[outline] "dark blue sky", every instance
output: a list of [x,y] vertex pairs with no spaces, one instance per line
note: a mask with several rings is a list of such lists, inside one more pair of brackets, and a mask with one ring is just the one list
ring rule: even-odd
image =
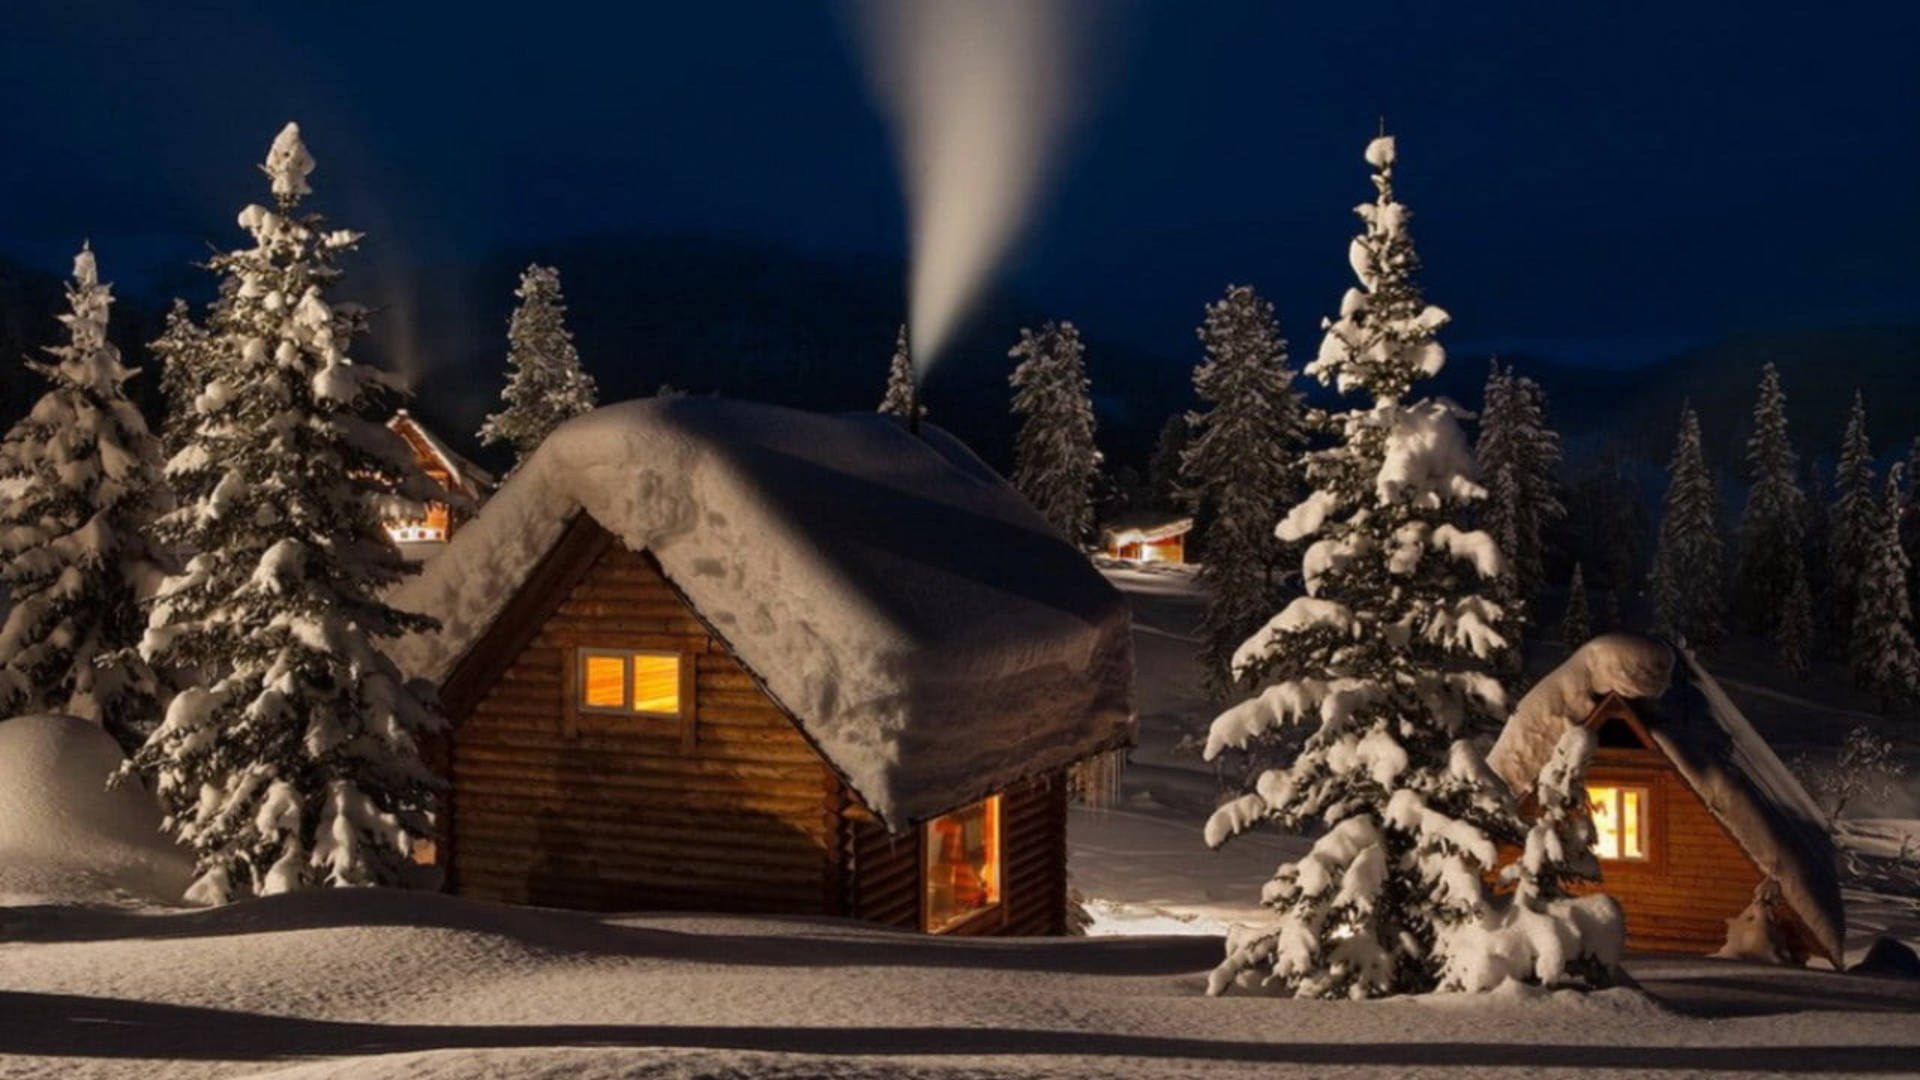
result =
[[[1201,305],[1230,281],[1250,281],[1276,299],[1300,354],[1347,282],[1348,207],[1370,194],[1359,152],[1381,113],[1401,138],[1403,195],[1416,212],[1430,295],[1455,313],[1454,346],[1544,346],[1567,358],[1636,362],[1676,343],[1741,331],[1920,321],[1920,150],[1919,3],[1809,4],[1293,3],[1160,1],[1123,6],[1099,44],[1101,89],[1005,278],[1037,302],[1103,336],[1185,351]],[[724,232],[812,250],[898,253],[905,229],[888,131],[868,93],[846,9],[798,0],[614,5],[200,4],[83,0],[11,0],[0,13],[0,253],[58,269],[81,236],[92,237],[109,276],[138,291],[174,288],[207,242],[237,244],[236,210],[265,194],[253,167],[281,122],[298,118],[320,163],[315,206],[371,235],[355,292],[390,303],[423,271],[578,234],[633,228]]]

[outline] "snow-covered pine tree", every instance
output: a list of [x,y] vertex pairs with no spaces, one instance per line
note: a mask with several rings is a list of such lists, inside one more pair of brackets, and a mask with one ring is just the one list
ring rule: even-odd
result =
[[1773,627],[1773,640],[1784,671],[1796,678],[1804,678],[1810,671],[1813,652],[1814,618],[1814,604],[1808,578],[1803,568],[1795,566],[1792,580]]
[[1843,649],[1853,640],[1854,616],[1861,602],[1865,569],[1873,546],[1881,529],[1881,513],[1863,394],[1856,390],[1848,417],[1834,479],[1834,499],[1830,513],[1828,560],[1831,582],[1828,610],[1833,641]]
[[1093,494],[1102,457],[1094,442],[1095,425],[1080,335],[1073,323],[1048,321],[1038,332],[1022,328],[1020,341],[1008,354],[1019,361],[1009,380],[1015,392],[1011,408],[1021,419],[1015,442],[1014,485],[1053,526],[1076,544],[1087,542],[1094,526]]
[[1788,437],[1785,397],[1776,367],[1770,362],[1763,367],[1746,453],[1749,487],[1739,526],[1739,556],[1734,589],[1735,609],[1751,633],[1777,633],[1781,600],[1788,594],[1796,577],[1803,577],[1804,514],[1802,493],[1798,485],[1798,461]]
[[165,408],[161,432],[162,444],[168,453],[176,452],[183,442],[185,430],[191,427],[192,402],[206,384],[203,359],[207,352],[209,337],[206,330],[193,319],[187,301],[176,298],[172,302],[164,323],[163,332],[149,347],[160,363],[159,380]]
[[234,283],[231,302],[210,315],[205,388],[196,396],[185,444],[166,466],[181,505],[155,525],[163,542],[194,554],[182,572],[161,584],[140,651],[152,663],[196,673],[200,683],[174,697],[161,724],[128,766],[154,778],[170,832],[195,851],[197,873],[188,898],[207,903],[310,886],[390,883],[402,880],[413,840],[430,832],[426,812],[435,780],[420,758],[417,739],[440,724],[430,691],[411,684],[380,648],[379,640],[433,625],[429,618],[395,611],[379,599],[408,569],[382,528],[380,506],[394,500],[428,500],[439,491],[384,423],[405,396],[381,371],[350,361],[346,351],[366,323],[362,309],[326,298],[341,275],[335,261],[361,238],[298,209],[314,164],[292,123],[274,141],[264,166],[277,207],[248,206],[238,217],[254,245],[214,257],[208,266]]
[[1878,531],[1870,538],[1862,571],[1851,639],[1853,666],[1857,680],[1877,695],[1886,712],[1920,699],[1920,647],[1916,647],[1913,612],[1907,588],[1911,567],[1899,537],[1900,491],[1899,476],[1904,466],[1893,465],[1885,486],[1884,506]]
[[106,335],[112,290],[98,278],[96,257],[85,245],[75,258],[64,322],[69,340],[47,350],[53,362],[27,362],[52,385],[0,443],[0,478],[14,489],[0,504],[0,578],[12,600],[0,633],[0,716],[42,712],[70,714],[98,722],[126,748],[135,748],[159,720],[162,687],[152,667],[132,651],[145,625],[139,602],[156,587],[166,568],[144,532],[170,500],[161,473],[160,446],[123,386],[137,371],[126,368]]
[[1286,551],[1274,536],[1274,524],[1299,497],[1298,452],[1304,440],[1304,417],[1272,304],[1247,286],[1230,286],[1222,299],[1208,305],[1198,335],[1208,358],[1193,370],[1194,393],[1207,408],[1187,415],[1191,436],[1181,456],[1181,482],[1203,526],[1197,542],[1205,554],[1199,576],[1210,597],[1201,625],[1203,681],[1210,696],[1219,701],[1238,689],[1231,664],[1236,647],[1263,624],[1280,601]]
[[1475,455],[1489,496],[1479,510],[1480,523],[1497,540],[1507,558],[1509,593],[1506,604],[1510,637],[1517,643],[1527,624],[1527,611],[1536,600],[1545,578],[1545,537],[1548,526],[1566,512],[1554,489],[1561,456],[1559,436],[1547,425],[1545,393],[1534,380],[1515,375],[1510,365],[1503,371],[1496,358],[1491,364]]
[[502,392],[505,409],[487,416],[478,434],[483,444],[508,443],[515,449],[517,467],[559,424],[595,408],[597,389],[594,379],[584,371],[565,320],[566,308],[557,268],[531,264],[524,272],[514,294],[521,300],[509,320],[508,382]]
[[1561,626],[1561,635],[1568,651],[1576,650],[1593,636],[1592,622],[1582,564],[1576,563],[1568,587],[1568,596]]
[[1676,447],[1669,468],[1669,480],[1651,577],[1657,622],[1663,631],[1677,636],[1697,651],[1707,651],[1722,637],[1723,542],[1720,533],[1718,496],[1703,455],[1698,417],[1689,403],[1683,405]]
[[897,333],[896,346],[889,365],[886,389],[877,411],[904,420],[925,419],[926,411],[919,401],[906,324],[902,324]]
[[[1146,481],[1149,499],[1154,507],[1161,510],[1191,509],[1190,501],[1182,487],[1180,476],[1185,450],[1193,435],[1186,412],[1176,412],[1163,424],[1150,459]],[[1199,552],[1204,557],[1196,542],[1189,550],[1189,555]]]
[[[1431,990],[1445,981],[1477,985],[1492,963],[1509,964],[1515,976],[1556,981],[1564,975],[1510,933],[1512,909],[1485,885],[1500,843],[1519,844],[1524,832],[1503,783],[1491,774],[1467,733],[1468,716],[1503,710],[1505,692],[1487,669],[1487,656],[1503,646],[1501,609],[1483,593],[1505,569],[1492,537],[1459,524],[1483,497],[1458,407],[1444,400],[1403,401],[1416,382],[1441,370],[1446,355],[1434,335],[1449,317],[1421,295],[1407,209],[1394,196],[1395,141],[1383,135],[1366,149],[1379,197],[1355,209],[1367,227],[1351,244],[1350,261],[1361,286],[1348,290],[1307,373],[1345,394],[1360,392],[1371,402],[1337,414],[1310,413],[1310,421],[1339,440],[1304,457],[1310,493],[1276,528],[1285,543],[1315,538],[1301,560],[1307,594],[1294,599],[1243,645],[1234,659],[1239,671],[1265,664],[1270,686],[1215,719],[1204,755],[1211,760],[1227,749],[1253,750],[1292,723],[1314,728],[1290,766],[1262,771],[1251,792],[1220,807],[1206,825],[1209,847],[1268,821],[1291,832],[1322,829],[1309,854],[1280,867],[1261,895],[1278,917],[1269,926],[1235,933],[1208,987],[1213,994],[1260,974],[1304,997],[1366,997]],[[1486,946],[1495,934],[1509,950],[1495,957]],[[1573,922],[1547,916],[1577,937]]]

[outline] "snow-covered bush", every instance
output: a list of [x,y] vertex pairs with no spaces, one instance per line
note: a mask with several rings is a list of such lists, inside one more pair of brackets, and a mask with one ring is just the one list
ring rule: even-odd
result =
[[508,443],[515,449],[517,467],[560,423],[594,409],[597,392],[595,381],[583,368],[565,319],[566,309],[557,269],[533,264],[524,271],[514,294],[521,300],[509,320],[509,379],[501,394],[506,408],[487,416],[478,434],[483,444]]
[[[1418,380],[1438,373],[1446,356],[1434,335],[1449,317],[1421,296],[1407,210],[1394,196],[1395,140],[1382,136],[1367,147],[1379,198],[1356,209],[1366,226],[1349,253],[1360,287],[1348,290],[1308,373],[1344,393],[1362,392],[1372,403],[1312,420],[1339,441],[1305,457],[1310,493],[1277,526],[1282,541],[1312,541],[1301,560],[1306,589],[1239,648],[1235,668],[1266,664],[1270,685],[1213,721],[1205,756],[1248,746],[1291,724],[1315,725],[1302,751],[1288,766],[1263,772],[1251,792],[1220,807],[1205,828],[1210,847],[1260,823],[1322,831],[1305,857],[1280,867],[1261,895],[1278,916],[1272,925],[1233,934],[1209,991],[1262,977],[1308,997],[1369,997],[1477,983],[1490,951],[1509,946],[1488,881],[1501,843],[1519,845],[1524,831],[1505,786],[1465,736],[1470,714],[1497,715],[1506,698],[1487,661],[1504,646],[1502,609],[1486,595],[1506,568],[1492,537],[1459,524],[1484,496],[1457,408],[1446,400],[1403,400]],[[1551,933],[1573,943],[1563,953],[1581,956],[1590,931],[1577,911],[1549,906],[1512,908],[1505,917],[1529,943]]]
[[1861,724],[1848,731],[1831,766],[1816,762],[1810,755],[1800,754],[1794,760],[1795,770],[1826,815],[1828,827],[1832,828],[1850,805],[1860,801],[1874,802],[1892,798],[1907,766],[1893,741],[1879,735],[1870,725]]
[[12,488],[0,505],[0,579],[12,601],[0,631],[0,715],[30,712],[75,715],[102,724],[126,749],[138,745],[159,720],[162,687],[151,666],[132,651],[144,626],[139,601],[153,590],[165,567],[144,532],[169,499],[161,472],[160,445],[123,389],[132,375],[106,336],[112,290],[99,280],[94,253],[85,246],[74,259],[74,280],[66,291],[71,310],[62,316],[69,342],[49,349],[53,363],[28,362],[52,386],[0,442],[0,479]]
[[238,218],[255,243],[211,259],[210,267],[227,278],[226,301],[210,314],[201,388],[181,424],[183,444],[166,466],[180,505],[155,525],[160,540],[192,557],[157,592],[139,654],[154,664],[195,674],[199,683],[177,695],[129,768],[152,778],[167,811],[165,826],[198,857],[189,898],[206,903],[321,884],[355,885],[397,881],[408,864],[412,838],[428,832],[426,810],[434,780],[420,759],[417,739],[440,722],[428,691],[411,686],[378,646],[381,639],[432,626],[432,620],[396,611],[380,599],[408,570],[383,529],[380,510],[398,500],[426,501],[440,492],[384,422],[405,397],[381,371],[352,362],[346,351],[366,320],[359,309],[326,298],[340,274],[335,261],[358,244],[360,234],[326,228],[319,215],[296,213],[314,163],[291,123],[274,141],[265,166],[277,207],[247,206]]

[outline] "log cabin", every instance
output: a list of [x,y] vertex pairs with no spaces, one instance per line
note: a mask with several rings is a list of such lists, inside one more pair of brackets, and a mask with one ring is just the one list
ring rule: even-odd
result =
[[494,477],[450,448],[408,411],[402,408],[388,423],[388,428],[401,437],[412,452],[419,467],[447,493],[446,500],[427,503],[418,514],[385,522],[388,533],[409,561],[422,562],[439,552],[464,522],[470,518],[494,487]]
[[1101,530],[1103,547],[1108,558],[1135,563],[1181,565],[1185,563],[1185,538],[1193,526],[1193,518],[1151,510],[1127,512],[1106,523]]
[[1629,634],[1608,634],[1585,645],[1520,700],[1487,759],[1524,803],[1566,724],[1581,724],[1595,730],[1597,745],[1585,776],[1601,876],[1594,890],[1613,896],[1625,912],[1628,948],[1645,951],[1703,954],[1717,952],[1757,896],[1794,960],[1820,955],[1839,969],[1843,957],[1844,923],[1834,847],[1815,802],[1698,660],[1683,647]]
[[1070,771],[1131,743],[1131,649],[1125,600],[1002,479],[949,435],[926,423],[913,433],[880,414],[826,416],[709,398],[676,398],[607,406],[558,428],[393,602],[437,617],[441,627],[395,646],[404,669],[438,683],[451,731],[434,753],[449,782],[430,853],[450,891],[491,900],[604,910],[670,909],[840,915],[927,933],[1056,934],[1066,926],[1065,830]]

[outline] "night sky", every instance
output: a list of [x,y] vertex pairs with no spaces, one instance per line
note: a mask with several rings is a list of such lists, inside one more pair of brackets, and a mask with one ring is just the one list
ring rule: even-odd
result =
[[[1402,195],[1415,211],[1430,296],[1455,312],[1454,348],[1528,348],[1579,361],[1626,365],[1729,332],[1920,321],[1916,55],[1920,4],[1619,4],[1166,2],[1103,6],[1095,66],[1073,144],[1000,283],[1103,337],[1188,356],[1200,307],[1230,281],[1249,281],[1274,298],[1301,354],[1345,286],[1349,207],[1370,195],[1360,152],[1382,114],[1401,140]],[[297,118],[320,165],[313,206],[370,235],[351,292],[399,308],[451,267],[569,237],[631,229],[725,234],[812,252],[900,254],[905,225],[889,131],[869,93],[847,8],[798,2],[603,5],[213,4],[15,0],[0,15],[0,254],[54,270],[89,236],[121,291],[158,297],[181,288],[208,244],[237,246],[236,210],[266,195],[254,166],[280,124]]]

